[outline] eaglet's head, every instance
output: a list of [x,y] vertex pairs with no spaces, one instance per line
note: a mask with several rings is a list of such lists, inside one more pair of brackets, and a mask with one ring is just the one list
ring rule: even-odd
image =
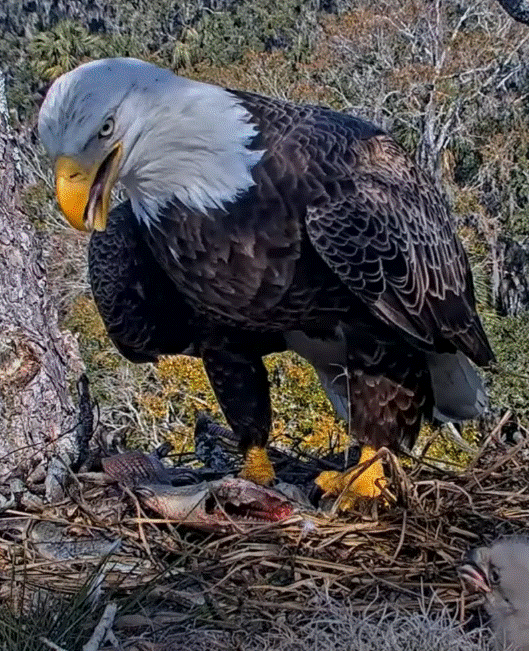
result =
[[55,167],[57,197],[62,210],[73,227],[83,230],[105,230],[111,191],[117,180],[122,182],[132,202],[136,216],[149,224],[156,220],[158,212],[166,203],[176,199],[191,208],[203,211],[230,201],[253,184],[251,170],[262,154],[248,148],[257,132],[236,96],[221,88],[185,79],[149,63],[129,58],[97,60],[83,65],[57,79],[49,90],[39,115],[39,135]]
[[489,547],[480,547],[470,551],[464,562],[458,569],[461,576],[472,588],[485,594],[485,604],[498,640],[500,648],[508,648],[518,651],[529,651],[529,541],[521,538],[508,538],[496,542]]

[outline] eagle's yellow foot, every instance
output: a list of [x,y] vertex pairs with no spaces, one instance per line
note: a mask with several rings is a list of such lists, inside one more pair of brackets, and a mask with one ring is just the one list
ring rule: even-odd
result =
[[266,449],[263,447],[253,446],[248,449],[245,456],[245,462],[239,476],[244,479],[248,480],[261,485],[270,485],[275,478],[275,473],[272,465],[269,459]]
[[381,461],[377,458],[365,469],[361,470],[362,466],[373,459],[377,452],[373,447],[365,446],[362,450],[358,466],[344,473],[333,471],[324,471],[316,478],[315,482],[326,494],[340,496],[338,508],[343,511],[350,510],[354,508],[358,502],[364,499],[374,499],[380,496],[383,489],[387,486],[388,482],[385,476]]

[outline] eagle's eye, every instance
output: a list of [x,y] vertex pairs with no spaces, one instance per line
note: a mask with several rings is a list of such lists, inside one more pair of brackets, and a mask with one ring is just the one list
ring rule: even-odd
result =
[[489,575],[491,584],[494,585],[498,585],[500,581],[500,574],[497,568],[496,567],[492,565],[490,569]]
[[106,119],[101,128],[98,135],[101,138],[107,138],[111,135],[112,135],[114,128],[114,122],[113,118],[110,117]]

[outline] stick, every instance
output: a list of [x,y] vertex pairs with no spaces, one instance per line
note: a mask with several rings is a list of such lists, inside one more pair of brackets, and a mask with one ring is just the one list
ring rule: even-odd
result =
[[113,625],[117,610],[117,605],[113,601],[106,606],[100,621],[96,627],[89,641],[82,647],[82,651],[98,651],[102,643],[103,643],[108,632]]
[[50,640],[42,636],[38,639],[42,642],[47,646],[54,651],[66,651],[66,649],[57,645]]
[[493,439],[497,439],[497,438],[502,428],[508,421],[511,418],[512,414],[511,410],[507,410],[507,411],[502,417],[492,431],[487,437],[474,458],[468,466],[466,470],[468,472],[472,470],[476,466],[480,459],[485,449],[490,443]]

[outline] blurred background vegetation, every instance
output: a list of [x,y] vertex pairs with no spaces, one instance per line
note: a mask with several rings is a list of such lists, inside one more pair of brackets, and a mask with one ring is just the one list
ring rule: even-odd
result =
[[[494,0],[185,0],[3,0],[0,7],[0,68],[4,70],[13,125],[18,131],[28,183],[23,200],[30,219],[42,235],[52,285],[65,327],[76,333],[101,411],[102,424],[126,434],[130,443],[150,446],[168,437],[179,451],[190,447],[196,411],[206,409],[221,417],[200,363],[185,357],[164,359],[156,366],[135,367],[122,360],[109,343],[90,296],[86,276],[86,238],[66,227],[55,207],[51,175],[35,133],[38,108],[52,79],[85,61],[106,56],[131,56],[147,59],[188,77],[305,102],[320,103],[373,120],[393,134],[442,185],[473,264],[480,309],[503,371],[489,377],[492,417],[509,408],[525,423],[529,416],[529,205],[529,136],[527,124],[529,81],[529,28],[514,22]],[[344,444],[345,426],[337,421],[310,368],[292,354],[267,359],[273,393],[274,438],[287,443],[302,436],[304,446],[312,450]],[[467,438],[474,438],[477,429],[468,427]]]

